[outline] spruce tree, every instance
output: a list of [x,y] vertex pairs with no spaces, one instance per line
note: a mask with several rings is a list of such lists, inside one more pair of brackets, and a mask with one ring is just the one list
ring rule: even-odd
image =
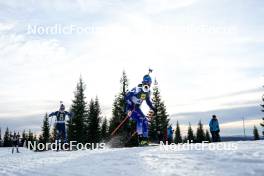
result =
[[101,126],[101,140],[103,141],[107,141],[108,139],[108,123],[106,118],[104,118]]
[[177,121],[175,133],[174,143],[179,144],[177,143],[182,143],[183,142],[182,139],[181,133],[180,129],[179,122]]
[[88,138],[88,142],[93,143],[98,143],[100,140],[100,126],[101,118],[100,116],[101,112],[98,98],[96,96],[96,98],[95,102],[92,98],[89,104],[88,115],[87,124],[89,125],[87,126],[88,132],[87,136]]
[[255,140],[260,140],[260,138],[258,130],[256,126],[254,125],[253,131],[254,139]]
[[154,118],[152,118],[150,119],[149,132],[149,138],[151,142],[155,143],[159,143],[158,133],[157,130],[158,132],[157,127],[157,122],[155,121],[158,121]]
[[41,142],[45,144],[49,142],[50,138],[50,128],[48,114],[46,113],[43,120],[42,131],[42,135],[41,133],[42,139],[42,141]]
[[22,137],[22,143],[24,147],[27,147],[28,135],[25,130],[23,130]]
[[0,141],[2,141],[2,137],[1,128],[0,129]]
[[21,137],[19,131],[17,134],[19,138]]
[[39,142],[38,141],[37,136],[36,134],[33,134],[33,141]]
[[[263,122],[259,124],[264,128],[264,119],[263,117]],[[262,132],[262,133],[264,137],[264,129]]]
[[10,132],[8,127],[7,126],[4,136],[4,142],[3,146],[6,147],[11,147],[11,132]]
[[156,109],[156,112],[153,117],[150,123],[149,133],[149,137],[151,141],[156,142],[156,139],[158,139],[158,142],[161,141],[165,142],[167,139],[167,129],[169,121],[167,112],[166,107],[164,103],[161,98],[160,92],[157,80],[154,81],[153,93],[153,97],[152,99],[154,108]]
[[85,99],[86,98],[84,94],[85,88],[85,86],[82,80],[82,78],[80,78],[78,83],[77,84],[76,90],[74,94],[74,98],[72,102],[71,111],[71,112],[73,115],[73,117],[69,119],[67,123],[68,129],[68,141],[77,141],[77,143],[84,143],[87,141],[86,130],[86,126],[85,122],[87,118],[87,109]]
[[[24,147],[28,147],[29,146],[29,142],[31,142],[31,144],[34,144],[34,138],[33,134],[31,130],[27,130],[29,131],[27,132],[24,130],[22,134],[22,138],[23,144]],[[30,149],[32,149],[31,147]]]
[[38,139],[39,143],[43,143],[44,145],[45,141],[44,143],[44,138],[42,134],[40,134]]
[[203,127],[203,123],[202,125],[201,119],[198,124],[196,135],[196,142],[199,143],[203,143],[201,142],[205,141],[205,133]]
[[190,143],[196,142],[195,141],[194,132],[193,131],[190,123],[189,121],[189,125],[187,135],[187,139],[189,142]]
[[3,143],[2,138],[1,127],[0,129],[0,147],[2,147]]
[[[36,141],[36,135],[35,137],[33,133],[29,128],[28,132],[28,136],[27,145],[26,143],[27,147],[29,147],[28,144],[30,141],[32,145],[33,143],[34,145],[34,141]],[[34,148],[30,147],[31,150]]]
[[[263,104],[261,104],[261,106],[263,109],[260,111],[264,112],[264,95],[262,97]],[[263,122],[261,123],[259,124],[264,128],[264,117],[262,118]],[[264,137],[264,130],[263,129],[262,133]]]
[[188,139],[187,140],[187,136],[184,136],[183,141],[183,143],[187,143]]
[[[113,103],[112,112],[112,116],[110,120],[109,127],[109,133],[112,133],[116,128],[124,119],[127,115],[126,112],[126,108],[125,97],[128,91],[128,79],[126,74],[124,70],[123,72],[120,81],[121,86],[120,87],[120,91],[115,98]],[[128,134],[130,129],[130,125],[129,123],[125,123],[116,133],[116,136],[118,136],[118,139],[115,139],[115,145],[120,146],[124,146],[125,144],[126,138]]]
[[50,140],[51,142],[55,142],[57,138],[57,131],[55,127],[52,127],[51,131]]
[[28,141],[32,142],[33,144],[34,140],[34,135],[32,131],[30,129],[28,132]]
[[116,127],[121,123],[121,119],[122,119],[120,116],[120,109],[118,105],[119,97],[116,96],[114,100],[113,106],[112,109],[112,118],[110,120],[109,131],[110,133],[115,130]]
[[211,142],[211,140],[210,135],[208,130],[206,130],[205,137],[205,141]]

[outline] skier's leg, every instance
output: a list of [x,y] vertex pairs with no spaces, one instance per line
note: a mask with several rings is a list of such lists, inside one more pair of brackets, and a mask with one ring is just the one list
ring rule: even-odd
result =
[[148,138],[148,119],[147,121],[146,116],[143,120],[143,137]]
[[132,112],[131,117],[136,123],[136,130],[138,135],[142,135],[143,134],[142,127],[142,120],[140,118],[139,112],[139,108],[137,108]]
[[148,121],[146,117],[142,111],[141,110],[140,108],[138,111],[139,118],[141,122],[141,125],[140,123],[142,130],[142,136],[140,138],[140,145],[148,145]]
[[57,123],[56,126],[57,135],[56,135],[58,148],[59,151],[59,145],[61,145],[62,139],[62,128],[63,130],[62,125],[61,123]]
[[141,122],[141,125],[140,123],[142,130],[142,136],[145,138],[149,137],[148,136],[148,121],[146,117],[142,111],[140,110],[142,109],[138,109],[138,115]]
[[221,142],[220,136],[218,130],[216,133],[216,140],[217,142]]
[[63,123],[62,126],[62,135],[63,143],[66,143],[67,141],[66,132],[65,123]]
[[56,131],[56,136],[57,144],[60,138],[60,132],[59,128],[60,130],[59,123],[56,123],[56,127],[55,125]]
[[214,141],[217,142],[218,142],[218,136],[217,132],[214,132]]
[[14,142],[14,148],[16,148],[16,152],[19,153],[18,149],[19,145],[19,141],[17,140],[15,141]]
[[212,142],[217,142],[216,136],[216,132],[214,131],[212,131]]
[[16,152],[19,153],[20,153],[18,148],[18,144],[16,147]]
[[14,153],[15,143],[15,141],[11,141],[12,147],[12,155]]
[[171,144],[172,142],[172,137],[170,136],[168,136],[168,144]]

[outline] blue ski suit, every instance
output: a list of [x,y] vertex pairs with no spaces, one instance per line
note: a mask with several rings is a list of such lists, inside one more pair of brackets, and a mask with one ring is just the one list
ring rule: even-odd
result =
[[173,129],[170,125],[167,129],[167,134],[169,142],[170,141],[172,141],[173,137]]
[[126,94],[125,98],[126,104],[126,112],[131,111],[132,113],[130,117],[130,118],[136,122],[136,129],[137,133],[143,137],[148,137],[148,121],[146,117],[140,108],[140,107],[144,100],[146,100],[147,105],[154,111],[155,111],[151,101],[150,98],[151,91],[145,92],[144,92],[141,85],[137,86],[139,87],[134,88]]
[[56,119],[55,126],[57,134],[56,136],[56,140],[63,139],[65,143],[66,141],[67,143],[67,134],[66,134],[65,119],[67,114],[70,118],[72,115],[72,114],[66,111],[57,111],[55,112],[51,112],[53,113],[49,114],[49,117],[56,116]]
[[219,134],[220,130],[219,124],[217,119],[212,118],[209,124],[211,135],[212,133],[212,142],[219,142],[221,141],[220,136]]
[[219,124],[217,119],[211,119],[210,124],[209,122],[210,132],[219,132],[220,131]]

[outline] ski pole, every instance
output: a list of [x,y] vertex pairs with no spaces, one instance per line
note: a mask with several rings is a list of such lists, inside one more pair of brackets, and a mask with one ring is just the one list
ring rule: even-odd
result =
[[[111,136],[114,136],[117,131],[127,120],[130,116],[128,114],[123,121],[119,124],[111,134]],[[130,112],[132,113],[130,114],[132,114],[134,110]]]

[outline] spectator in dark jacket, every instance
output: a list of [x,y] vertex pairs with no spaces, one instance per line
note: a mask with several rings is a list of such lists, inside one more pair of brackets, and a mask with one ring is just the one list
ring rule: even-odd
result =
[[18,150],[19,144],[19,139],[20,135],[15,133],[15,131],[13,135],[11,135],[12,145],[12,155],[14,152],[14,148],[16,148],[16,152],[19,153],[19,148]]
[[174,131],[171,125],[170,125],[167,130],[167,132],[168,144],[171,144],[173,141],[173,131]]
[[210,130],[212,137],[212,142],[219,142],[221,141],[219,133],[220,133],[220,129],[218,121],[216,115],[213,115],[211,120],[209,124]]

